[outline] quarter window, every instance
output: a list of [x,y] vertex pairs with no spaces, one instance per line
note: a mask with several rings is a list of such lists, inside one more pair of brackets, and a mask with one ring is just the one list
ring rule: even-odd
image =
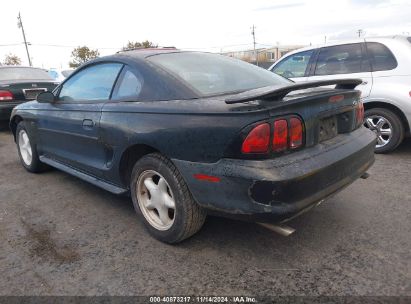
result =
[[114,63],[106,63],[89,66],[75,74],[64,83],[59,95],[59,99],[63,101],[82,101],[105,100],[109,99],[114,83],[122,67],[122,64]]
[[291,55],[287,58],[283,60],[271,70],[277,74],[287,78],[302,77],[304,76],[310,59],[314,51],[315,50],[310,50]]
[[115,90],[113,94],[113,98],[118,98],[137,97],[140,93],[142,88],[142,84],[141,77],[137,77],[137,75],[129,70],[130,69],[128,69],[123,72],[118,86]]
[[363,60],[361,44],[357,43],[358,44],[350,44],[327,47],[321,49],[319,54],[315,71],[315,75],[324,75],[343,74],[358,73],[367,70],[367,66],[368,62],[365,60]]
[[391,70],[397,67],[397,62],[394,56],[390,50],[384,45],[380,43],[372,42],[368,42],[366,43],[368,55],[372,66],[372,71],[382,71]]

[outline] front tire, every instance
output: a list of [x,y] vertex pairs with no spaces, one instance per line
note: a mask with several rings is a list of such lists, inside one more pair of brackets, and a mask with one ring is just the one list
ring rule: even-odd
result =
[[375,149],[375,153],[387,153],[393,151],[402,141],[404,137],[404,127],[399,117],[393,112],[385,108],[372,108],[365,111],[364,126],[373,131],[377,136],[377,143]]
[[42,172],[48,167],[40,161],[38,156],[36,144],[32,136],[31,137],[25,126],[25,122],[21,121],[17,126],[16,131],[16,141],[19,157],[22,164],[25,169],[30,172],[35,173]]
[[152,153],[141,158],[133,167],[130,185],[130,190],[134,207],[136,212],[143,221],[150,234],[159,240],[168,243],[178,243],[196,233],[202,226],[206,217],[206,212],[194,200],[184,180],[172,162],[158,153]]

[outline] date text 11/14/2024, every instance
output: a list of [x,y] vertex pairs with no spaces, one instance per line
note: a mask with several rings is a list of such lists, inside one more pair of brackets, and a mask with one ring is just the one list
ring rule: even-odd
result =
[[149,299],[151,303],[253,303],[257,302],[256,298],[247,296],[233,296],[229,297],[225,296],[153,296]]

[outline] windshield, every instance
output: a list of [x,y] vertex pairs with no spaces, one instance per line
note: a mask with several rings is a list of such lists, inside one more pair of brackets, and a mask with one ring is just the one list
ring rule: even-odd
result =
[[217,54],[181,52],[183,53],[172,53],[155,55],[147,58],[149,61],[161,67],[184,82],[184,84],[196,91],[201,97],[215,95],[220,95],[230,93],[240,92],[267,86],[286,84],[290,83],[290,81],[269,71],[239,60]]
[[33,68],[11,67],[7,67],[5,68],[1,68],[0,71],[0,80],[53,80],[45,70]]
[[407,38],[410,43],[411,43],[411,37],[409,37]]

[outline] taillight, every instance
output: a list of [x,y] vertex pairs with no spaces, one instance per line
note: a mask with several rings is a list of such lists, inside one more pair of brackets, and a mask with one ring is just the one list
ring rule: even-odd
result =
[[274,152],[279,152],[287,149],[288,143],[288,127],[287,120],[283,119],[279,119],[274,122],[274,130],[273,143],[273,147],[272,147]]
[[359,101],[356,107],[356,120],[357,126],[363,124],[364,118],[364,107],[362,102],[360,101]]
[[[299,148],[303,146],[304,131],[303,127],[303,123],[301,119],[295,116],[277,118],[273,123],[273,128],[266,122],[257,125],[251,130],[243,142],[241,151],[245,154],[275,152],[275,153]],[[271,145],[271,150],[270,147],[271,130],[273,130]]]
[[301,147],[303,142],[303,130],[302,123],[300,119],[293,116],[290,120],[290,149],[295,149]]
[[332,103],[335,103],[343,101],[345,98],[345,96],[343,95],[333,95],[335,96],[331,96],[328,101]]
[[4,90],[0,90],[0,101],[4,101],[13,100],[13,98],[14,98],[12,93],[8,91]]
[[269,151],[270,133],[270,126],[267,122],[259,125],[252,129],[244,141],[242,145],[242,153],[266,153]]

